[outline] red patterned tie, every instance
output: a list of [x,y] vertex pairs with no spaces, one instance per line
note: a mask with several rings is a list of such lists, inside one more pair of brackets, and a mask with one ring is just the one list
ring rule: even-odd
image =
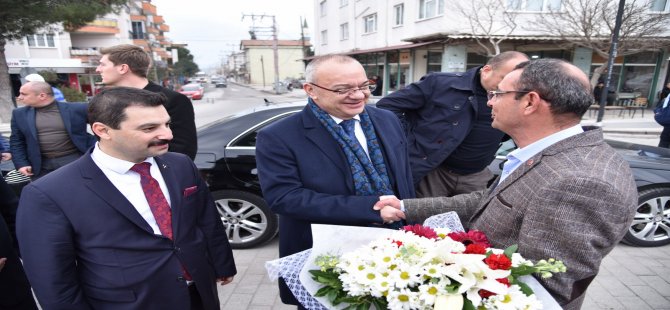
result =
[[[131,170],[139,174],[141,178],[141,185],[146,198],[153,215],[162,234],[172,240],[173,236],[171,217],[171,209],[163,193],[157,180],[152,177],[150,173],[150,168],[151,164],[147,162],[143,162],[134,165],[130,170]],[[191,280],[191,276],[182,264],[182,269],[187,280]]]

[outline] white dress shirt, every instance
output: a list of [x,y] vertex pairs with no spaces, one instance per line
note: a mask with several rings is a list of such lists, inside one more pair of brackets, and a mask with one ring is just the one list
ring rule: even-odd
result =
[[[109,155],[100,149],[97,142],[91,155],[92,159],[110,181],[133,206],[152,228],[155,234],[162,235],[150,208],[140,182],[140,175],[136,172],[129,170],[136,164],[131,162],[116,158]],[[150,157],[144,160],[151,164],[150,171],[151,176],[157,180],[162,191],[169,205],[171,205],[170,195],[161,173],[153,157]]]

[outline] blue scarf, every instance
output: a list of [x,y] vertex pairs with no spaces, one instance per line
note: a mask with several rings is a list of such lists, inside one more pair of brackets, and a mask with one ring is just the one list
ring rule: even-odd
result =
[[333,120],[331,116],[316,105],[310,97],[309,102],[310,108],[317,118],[341,147],[344,152],[349,163],[354,182],[355,191],[357,196],[372,196],[393,195],[394,193],[391,187],[383,155],[373,126],[369,116],[365,110],[360,114],[360,124],[365,134],[368,147],[369,157],[359,143],[350,138],[343,128]]

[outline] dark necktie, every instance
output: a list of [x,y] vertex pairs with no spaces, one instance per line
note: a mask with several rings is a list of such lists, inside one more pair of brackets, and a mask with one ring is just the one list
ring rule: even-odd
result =
[[348,120],[343,120],[340,124],[340,125],[344,130],[347,135],[355,142],[358,143],[358,139],[356,138],[355,131],[355,127],[356,119],[350,119]]
[[131,169],[139,174],[141,178],[141,185],[150,208],[160,230],[162,234],[170,239],[173,239],[171,216],[171,209],[156,179],[153,178],[150,173],[150,168],[151,164],[147,162],[143,162],[134,165]]
[[[134,165],[130,170],[136,172],[140,175],[142,188],[153,215],[162,234],[172,240],[173,240],[173,235],[171,217],[171,209],[163,193],[157,180],[152,177],[150,173],[150,168],[151,164],[147,162],[143,162]],[[186,280],[191,280],[192,278],[182,263],[182,271]]]

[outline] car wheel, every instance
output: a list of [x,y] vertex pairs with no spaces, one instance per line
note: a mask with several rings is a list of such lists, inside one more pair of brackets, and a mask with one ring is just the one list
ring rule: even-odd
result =
[[278,232],[278,220],[276,214],[272,213],[263,198],[257,195],[243,191],[233,190],[221,190],[212,193],[219,214],[226,230],[229,242],[233,248],[241,249],[253,247],[268,241],[272,239]]
[[657,187],[643,190],[639,192],[639,203],[633,221],[626,234],[623,241],[627,244],[636,246],[649,247],[665,245],[670,243],[670,188]]

